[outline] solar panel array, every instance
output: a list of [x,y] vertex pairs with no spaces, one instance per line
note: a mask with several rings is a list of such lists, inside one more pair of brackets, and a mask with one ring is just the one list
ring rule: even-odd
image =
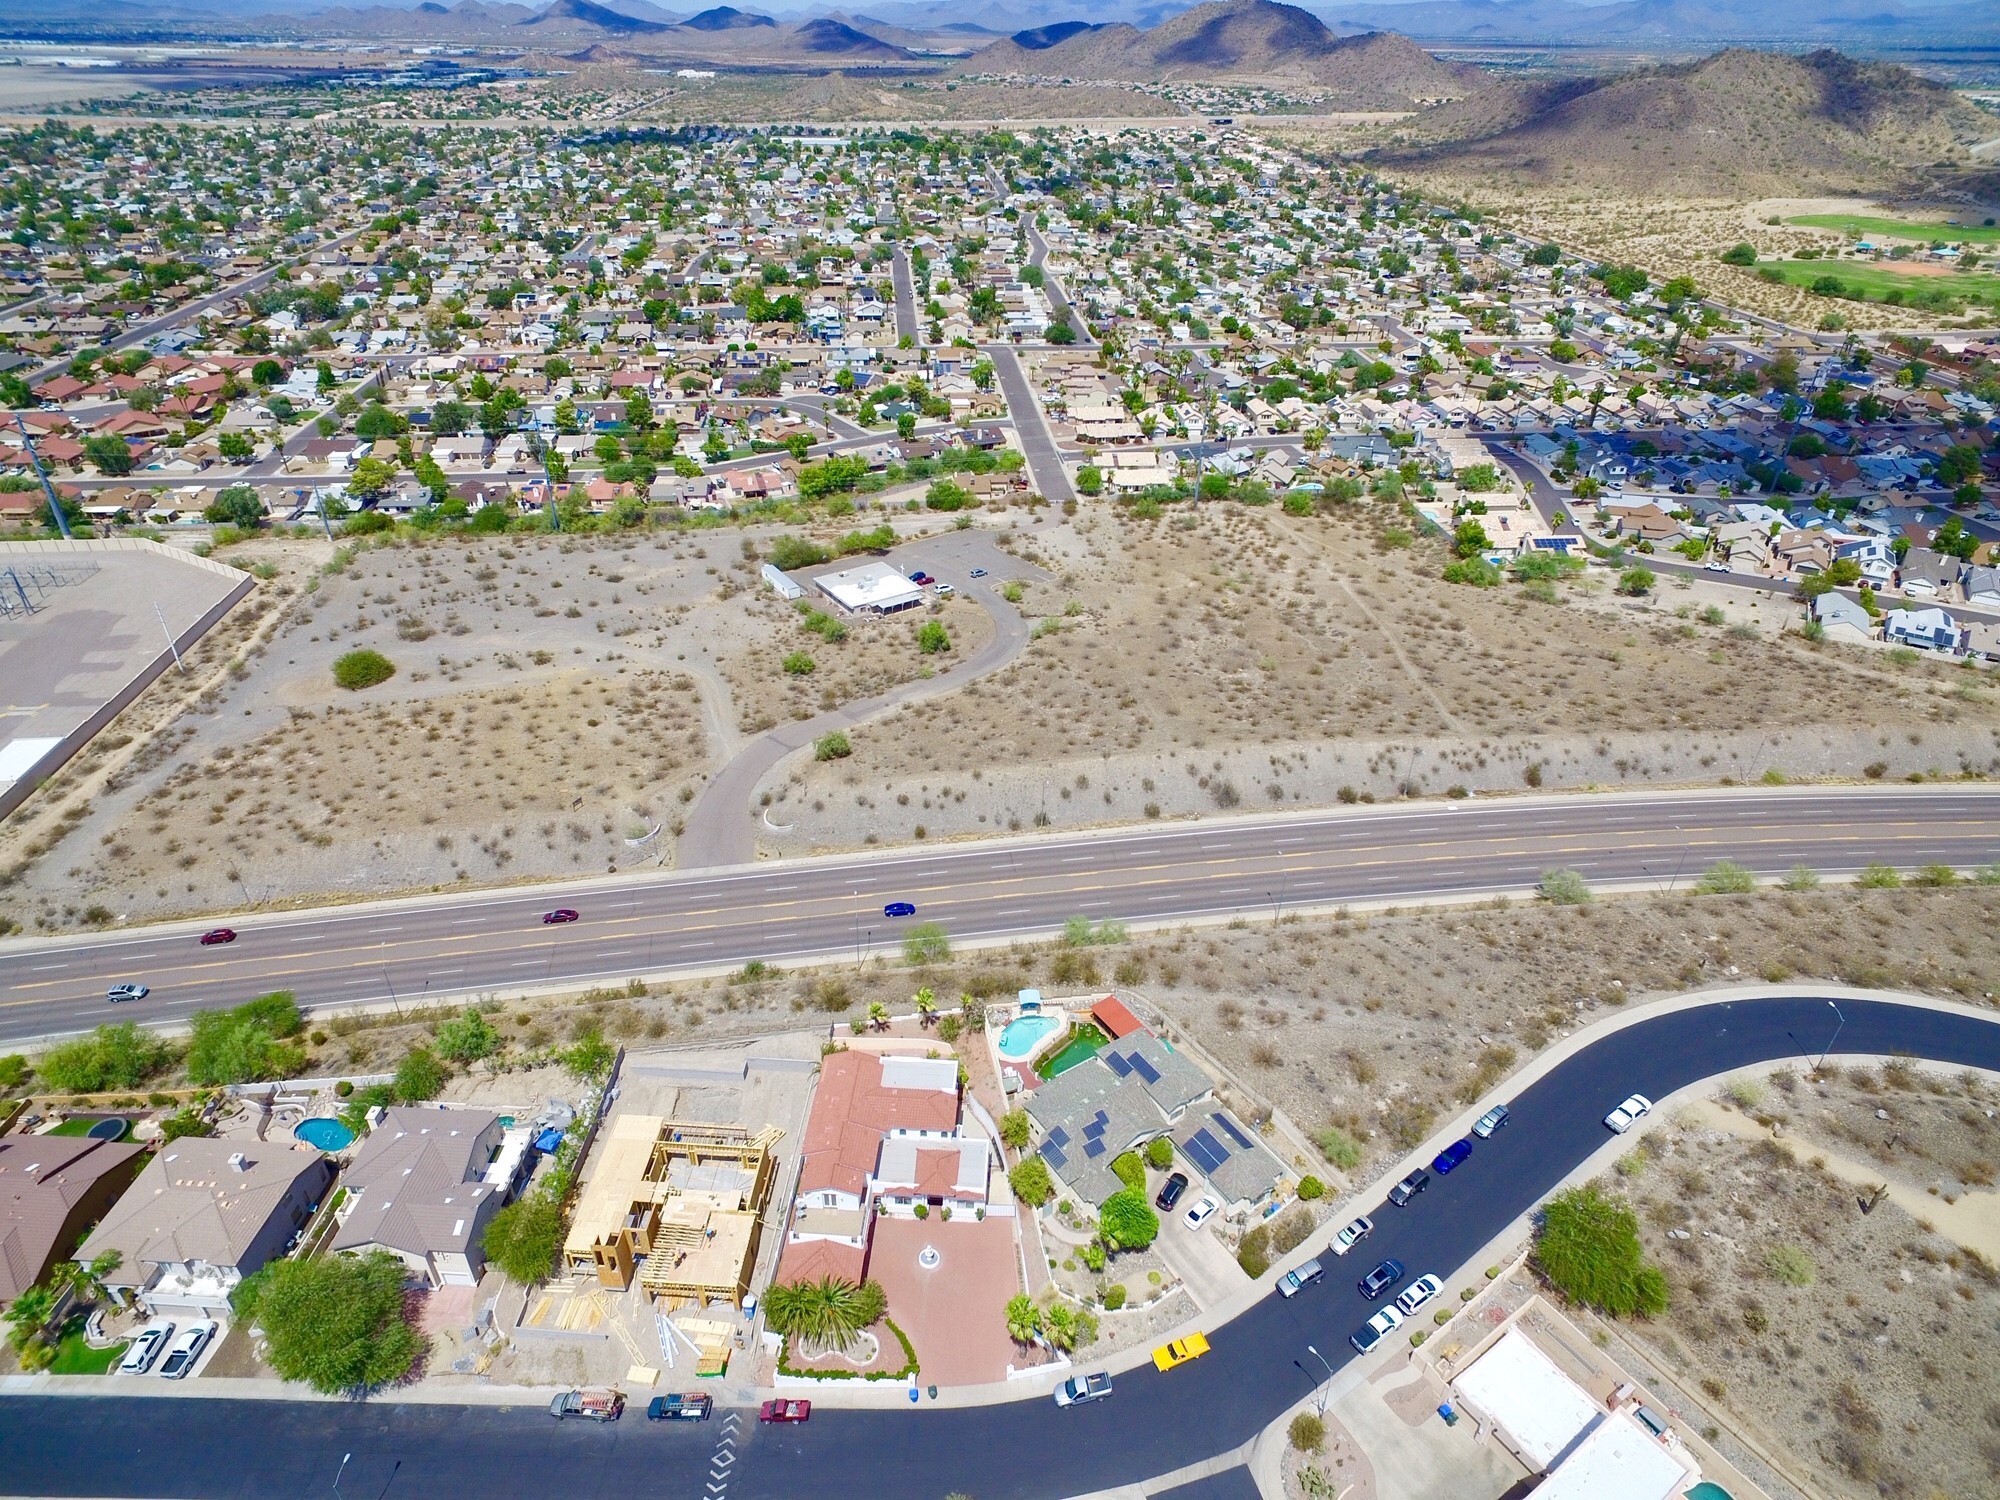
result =
[[1252,1148],[1253,1143],[1225,1112],[1217,1112],[1211,1117],[1236,1144],[1240,1149],[1247,1150]]
[[1160,1082],[1161,1076],[1148,1060],[1135,1050],[1129,1057],[1130,1067],[1148,1084],[1156,1084]]
[[1115,1075],[1121,1078],[1129,1076],[1133,1067],[1122,1054],[1110,1049],[1105,1049],[1100,1055]]
[[1218,1144],[1204,1127],[1197,1131],[1184,1144],[1184,1151],[1206,1175],[1212,1175],[1228,1158],[1229,1152]]

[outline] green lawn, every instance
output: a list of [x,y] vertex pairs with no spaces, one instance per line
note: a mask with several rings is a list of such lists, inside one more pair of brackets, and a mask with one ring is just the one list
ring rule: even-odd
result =
[[1819,260],[1760,261],[1755,268],[1759,275],[1769,272],[1790,285],[1810,287],[1827,276],[1840,283],[1845,290],[1839,294],[1851,300],[1894,303],[1914,307],[1933,307],[1954,302],[1981,302],[2000,307],[2000,275],[1976,272],[1941,275],[1915,275],[1880,264]]
[[50,1372],[61,1375],[102,1375],[110,1372],[124,1355],[129,1343],[121,1342],[106,1349],[94,1349],[85,1342],[82,1319],[77,1319],[70,1324],[58,1345]]
[[[90,1129],[101,1122],[96,1119],[77,1117],[66,1121],[46,1133],[53,1136],[80,1137],[87,1135]],[[130,1132],[130,1121],[121,1121],[124,1128],[120,1137]]]
[[2000,226],[1960,225],[1926,221],[1911,221],[1861,215],[1830,214],[1799,216],[1786,221],[1795,225],[1821,228],[1867,236],[1891,237],[1928,243],[1937,240],[1953,243],[2000,244]]

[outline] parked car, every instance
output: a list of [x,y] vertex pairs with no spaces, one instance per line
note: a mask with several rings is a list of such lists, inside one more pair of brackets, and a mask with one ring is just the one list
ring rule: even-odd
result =
[[955,592],[953,586],[947,583],[936,583],[934,593],[941,598],[952,597]]
[[1054,1401],[1061,1408],[1107,1398],[1113,1393],[1112,1377],[1104,1372],[1073,1376],[1058,1385],[1053,1394]]
[[160,1368],[160,1375],[167,1379],[182,1379],[191,1372],[207,1344],[218,1331],[218,1325],[212,1321],[201,1321],[188,1326],[172,1344]]
[[1209,1344],[1204,1335],[1198,1332],[1153,1350],[1152,1357],[1157,1368],[1164,1371],[1197,1359],[1209,1351]]
[[1294,1296],[1305,1286],[1323,1275],[1324,1269],[1322,1262],[1314,1258],[1283,1274],[1277,1282],[1277,1289],[1280,1295],[1287,1298]]
[[1490,1139],[1496,1131],[1504,1126],[1510,1120],[1510,1113],[1506,1105],[1496,1105],[1476,1120],[1471,1128],[1473,1135],[1481,1139]]
[[582,1388],[560,1393],[550,1401],[549,1414],[559,1420],[577,1417],[598,1422],[611,1422],[619,1419],[624,1409],[625,1399],[622,1393],[612,1388]]
[[930,585],[935,580],[926,571],[918,570],[908,575],[910,581],[922,586]]
[[567,908],[560,908],[544,913],[541,920],[544,925],[554,925],[571,923],[579,920],[580,915],[576,910]]
[[233,929],[223,927],[208,931],[202,934],[199,941],[202,946],[218,945],[232,943],[236,940],[237,934]]
[[1220,1201],[1212,1194],[1204,1194],[1185,1214],[1184,1221],[1189,1229],[1197,1229],[1220,1209]]
[[1394,1307],[1385,1307],[1372,1316],[1364,1326],[1350,1337],[1350,1344],[1360,1353],[1368,1353],[1401,1324],[1403,1317]]
[[144,1373],[151,1368],[171,1339],[176,1327],[170,1322],[151,1324],[139,1331],[118,1366],[118,1373],[135,1375]]
[[648,1404],[646,1416],[649,1421],[707,1421],[712,1411],[712,1397],[705,1393],[674,1393],[652,1398]]
[[150,992],[149,987],[136,983],[121,983],[110,988],[107,992],[107,1002],[119,1002],[144,999]]
[[1450,1144],[1433,1159],[1432,1168],[1439,1176],[1447,1175],[1467,1160],[1472,1153],[1473,1148],[1470,1140],[1460,1139]]
[[1624,1134],[1641,1118],[1650,1112],[1653,1104],[1647,1097],[1635,1093],[1624,1100],[1605,1117],[1604,1124],[1615,1133]]
[[890,918],[914,916],[916,910],[915,904],[905,901],[897,901],[886,904],[883,909],[884,916]]
[[1410,1173],[1389,1190],[1387,1197],[1392,1205],[1400,1207],[1405,1206],[1416,1196],[1421,1193],[1428,1187],[1430,1180],[1428,1172],[1418,1169]]
[[759,1421],[766,1423],[802,1423],[810,1420],[811,1404],[810,1400],[781,1399],[763,1402],[759,1409]]
[[1155,1201],[1156,1207],[1163,1212],[1172,1210],[1182,1196],[1189,1184],[1189,1179],[1186,1174],[1176,1171],[1170,1175],[1157,1195]]
[[1425,1304],[1442,1293],[1444,1285],[1437,1276],[1428,1274],[1419,1278],[1395,1299],[1395,1305],[1406,1317],[1412,1315]]
[[1369,1301],[1377,1300],[1404,1277],[1405,1267],[1401,1262],[1392,1259],[1382,1262],[1357,1284],[1358,1290]]
[[1366,1216],[1359,1216],[1337,1232],[1332,1243],[1333,1252],[1338,1256],[1343,1256],[1362,1240],[1372,1234],[1374,1227],[1372,1220]]

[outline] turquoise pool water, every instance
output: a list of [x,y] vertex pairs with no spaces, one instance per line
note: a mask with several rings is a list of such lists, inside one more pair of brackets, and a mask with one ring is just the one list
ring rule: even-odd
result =
[[352,1144],[355,1138],[354,1133],[348,1126],[336,1119],[325,1117],[316,1117],[301,1121],[293,1130],[295,1137],[324,1151],[333,1152],[341,1150]]
[[1022,1016],[1010,1022],[1001,1033],[998,1044],[999,1055],[1004,1059],[1017,1062],[1026,1060],[1047,1037],[1063,1027],[1063,1021],[1054,1016],[1036,1014]]
[[1733,1500],[1728,1491],[1716,1484],[1703,1480],[1685,1493],[1685,1500]]

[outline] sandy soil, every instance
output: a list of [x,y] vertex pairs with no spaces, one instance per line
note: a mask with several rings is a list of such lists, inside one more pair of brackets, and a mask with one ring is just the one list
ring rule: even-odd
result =
[[[1104,505],[1021,543],[1017,553],[1055,576],[1024,588],[1020,606],[1042,629],[1020,663],[949,698],[900,710],[853,733],[851,759],[797,768],[776,793],[792,832],[761,835],[772,853],[845,848],[894,833],[877,809],[893,800],[933,838],[1039,825],[1073,826],[1257,805],[1329,804],[1339,795],[1486,789],[1751,780],[1774,769],[1788,777],[1992,768],[2000,711],[1963,670],[1927,663],[1901,668],[1880,653],[1813,647],[1795,633],[1796,607],[1708,584],[1664,580],[1648,602],[1613,597],[1601,572],[1546,605],[1510,586],[1486,591],[1443,583],[1441,543],[1384,548],[1380,538],[1402,522],[1385,504],[1364,504],[1325,518],[1216,504],[1163,522],[1131,521]],[[970,767],[959,746],[981,747]]]
[[1818,1481],[1840,1497],[1990,1494],[2000,1481],[2000,1405],[1993,1398],[1988,1343],[2000,1311],[2000,1274],[1992,1247],[1956,1243],[1922,1211],[1913,1215],[1892,1197],[1864,1213],[1856,1190],[1828,1167],[1830,1155],[1863,1156],[1883,1179],[1944,1198],[1994,1197],[1990,1184],[2000,1148],[2000,1090],[1989,1077],[1935,1074],[1893,1065],[1844,1070],[1816,1085],[1787,1070],[1723,1099],[1734,1123],[1708,1106],[1649,1138],[1652,1146],[1629,1159],[1624,1185],[1639,1209],[1648,1252],[1666,1268],[1673,1298],[1664,1320],[1636,1331],[1683,1370],[1725,1417],[1745,1417],[1766,1442],[1775,1434]]

